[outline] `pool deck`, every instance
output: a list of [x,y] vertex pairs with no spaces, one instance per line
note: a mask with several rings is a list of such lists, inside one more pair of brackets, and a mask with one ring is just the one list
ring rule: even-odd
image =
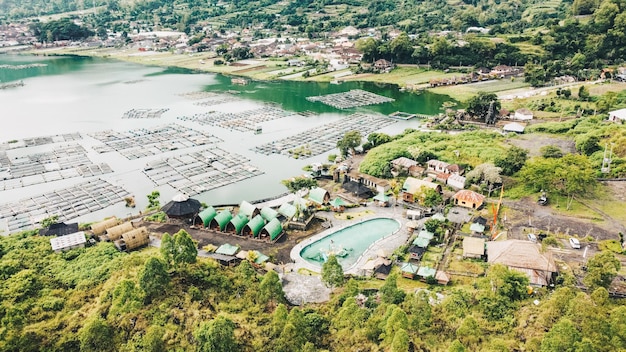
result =
[[[333,225],[332,227],[301,242],[294,246],[289,255],[293,261],[293,266],[292,271],[296,272],[300,269],[306,269],[317,273],[321,273],[321,266],[314,265],[300,256],[300,253],[304,247],[316,241],[340,230],[358,223],[368,220],[378,218],[388,218],[397,220],[400,224],[400,228],[393,234],[378,240],[371,245],[357,260],[350,268],[344,268],[344,274],[359,275],[363,274],[362,267],[370,260],[377,258],[378,254],[381,249],[390,254],[403,244],[406,244],[411,235],[407,231],[406,224],[409,220],[402,216],[404,211],[401,207],[389,207],[385,208],[371,205],[365,209],[373,211],[373,214],[368,214],[357,219],[343,220],[335,218],[333,212],[318,212],[318,215],[330,219]],[[364,208],[355,208],[349,209],[344,213],[359,213],[363,212]]]

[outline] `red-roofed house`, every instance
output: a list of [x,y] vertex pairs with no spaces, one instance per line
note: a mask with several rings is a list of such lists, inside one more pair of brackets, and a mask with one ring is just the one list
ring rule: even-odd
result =
[[477,209],[482,206],[485,198],[485,196],[470,190],[459,190],[453,197],[455,201],[455,204],[461,206],[473,209]]

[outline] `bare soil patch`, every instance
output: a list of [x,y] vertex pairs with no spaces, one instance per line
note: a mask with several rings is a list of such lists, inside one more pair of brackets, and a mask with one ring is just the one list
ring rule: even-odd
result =
[[515,138],[507,140],[506,142],[529,151],[529,156],[541,156],[540,149],[545,146],[552,145],[561,149],[565,153],[574,153],[576,150],[574,141],[567,139],[556,138],[549,136],[545,136],[534,134],[530,135],[521,135]]
[[256,250],[273,258],[273,262],[278,263],[291,263],[290,252],[293,247],[302,240],[307,238],[316,233],[322,231],[321,222],[314,217],[307,231],[288,230],[286,234],[275,243],[268,242],[249,238],[206,229],[193,228],[179,221],[171,221],[168,223],[154,223],[144,222],[143,226],[147,226],[150,232],[159,237],[164,233],[173,234],[183,229],[189,233],[194,240],[198,242],[198,249],[210,244],[220,246],[226,243],[233,245],[237,245],[243,250]]

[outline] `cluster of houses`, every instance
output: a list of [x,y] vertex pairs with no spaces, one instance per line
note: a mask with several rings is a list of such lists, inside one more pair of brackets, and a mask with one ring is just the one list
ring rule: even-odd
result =
[[429,86],[432,87],[473,83],[481,81],[519,76],[523,75],[523,67],[514,67],[506,65],[498,65],[491,69],[487,68],[480,68],[475,71],[468,74],[467,75],[455,76],[448,78],[434,78],[429,81]]
[[486,257],[488,264],[501,264],[512,270],[524,273],[529,279],[530,286],[541,287],[552,285],[558,272],[558,268],[550,251],[542,251],[540,244],[525,240],[486,241],[483,237],[464,236],[462,244],[463,248],[463,258],[484,260]]
[[22,45],[28,45],[36,41],[36,38],[27,23],[0,23],[0,47],[8,47]]
[[92,224],[89,231],[78,231],[78,223],[56,223],[40,230],[39,234],[43,236],[57,236],[50,239],[52,250],[56,252],[62,252],[77,248],[83,248],[88,242],[86,237],[93,237],[88,241],[95,243],[94,237],[98,237],[100,241],[113,242],[118,250],[128,252],[146,246],[150,241],[148,229],[144,227],[140,227],[136,228],[132,222],[122,222],[118,219],[114,217],[98,223]]
[[286,202],[277,210],[271,208],[267,206],[260,209],[254,205],[246,201],[242,201],[238,208],[238,212],[235,214],[229,209],[224,209],[218,212],[214,207],[210,206],[199,212],[194,221],[194,225],[197,224],[214,231],[219,231],[230,234],[276,242],[284,234],[283,223],[289,221],[295,217],[297,212],[297,206]]
[[266,255],[256,250],[249,250],[251,251],[242,250],[237,246],[226,243],[220,246],[213,251],[210,251],[207,256],[215,260],[222,265],[231,267],[236,266],[243,260],[247,260],[251,263],[253,267],[266,270],[267,271],[274,270],[278,267],[269,261],[270,258]]

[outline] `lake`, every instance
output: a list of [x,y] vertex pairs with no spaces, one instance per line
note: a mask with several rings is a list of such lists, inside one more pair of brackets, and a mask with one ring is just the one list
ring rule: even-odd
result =
[[[253,200],[270,197],[287,191],[279,181],[302,173],[303,166],[315,162],[323,162],[332,151],[305,159],[295,159],[276,154],[266,155],[255,153],[251,148],[297,134],[325,124],[338,121],[355,112],[388,114],[397,111],[435,115],[449,98],[425,92],[419,95],[401,92],[394,86],[371,83],[349,82],[337,84],[286,81],[270,82],[252,82],[243,86],[232,84],[229,76],[191,72],[179,69],[167,69],[93,58],[0,55],[0,84],[23,81],[25,86],[0,90],[0,108],[1,114],[0,143],[34,137],[79,132],[83,138],[78,143],[84,147],[93,163],[107,163],[115,172],[97,176],[129,191],[136,199],[138,207],[130,211],[136,213],[147,205],[146,195],[156,188],[161,192],[161,204],[167,203],[178,191],[168,185],[156,186],[142,171],[147,163],[207,148],[197,147],[129,160],[114,152],[98,153],[93,149],[102,143],[89,135],[105,130],[126,131],[175,124],[195,130],[209,133],[222,139],[217,147],[250,159],[249,163],[261,170],[264,174],[193,196],[206,204],[238,203],[242,200]],[[297,114],[261,123],[263,133],[242,132],[217,126],[203,125],[179,117],[210,112],[238,113],[268,105],[290,111],[315,113],[305,116]],[[353,89],[361,89],[395,99],[394,102],[342,111],[320,103],[306,101],[306,97],[349,91]],[[1,202],[6,203],[84,182],[83,176],[0,191]],[[211,106],[196,105],[197,101],[186,98],[182,94],[199,91],[223,93],[229,91],[237,100]],[[121,203],[76,219],[82,222],[98,220],[108,215],[127,216],[130,210]],[[132,109],[168,109],[160,118],[122,119],[123,114]],[[398,122],[380,131],[394,135],[408,128],[418,128],[419,120]],[[50,144],[8,151],[13,158],[51,150]],[[32,65],[13,70],[5,66]]]

